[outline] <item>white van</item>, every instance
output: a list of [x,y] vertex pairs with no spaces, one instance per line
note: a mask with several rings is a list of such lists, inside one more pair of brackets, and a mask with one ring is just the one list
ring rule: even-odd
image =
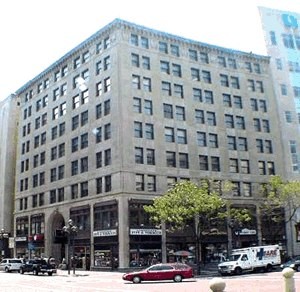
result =
[[281,264],[281,260],[280,251],[281,247],[278,245],[270,245],[268,246],[256,246],[247,248],[237,249],[232,250],[232,252],[228,260],[218,265],[218,271],[222,276],[228,274],[241,274],[245,271],[250,271],[261,270],[269,272],[273,270],[273,268]]
[[19,271],[22,264],[22,260],[20,259],[12,259],[6,258],[2,260],[0,264],[0,270],[7,272],[15,271]]

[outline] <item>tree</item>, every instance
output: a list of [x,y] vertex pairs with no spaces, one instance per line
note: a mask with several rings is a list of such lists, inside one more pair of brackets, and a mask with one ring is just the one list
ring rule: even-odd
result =
[[267,183],[262,186],[262,190],[264,194],[264,200],[260,206],[260,210],[263,222],[267,233],[272,237],[269,239],[275,242],[278,240],[278,235],[282,229],[285,224],[294,220],[296,211],[300,206],[300,181],[285,181],[279,176],[272,176]]
[[[200,246],[202,239],[203,231],[212,220],[227,220],[228,216],[234,214],[227,208],[228,204],[226,200],[221,197],[222,191],[220,181],[216,182],[216,181],[206,179],[201,181],[199,185],[196,184],[190,181],[182,181],[176,184],[175,186],[162,196],[155,199],[153,205],[145,206],[144,208],[146,212],[150,213],[150,217],[155,223],[159,224],[163,221],[168,226],[168,230],[172,231],[185,228],[187,226],[192,222],[194,222],[192,229],[196,240],[196,260],[198,273],[200,273]],[[238,218],[237,213],[240,217],[239,220],[246,220],[250,219],[242,216],[240,216],[240,212],[236,211],[236,218]],[[226,189],[226,184],[224,184],[224,189]]]

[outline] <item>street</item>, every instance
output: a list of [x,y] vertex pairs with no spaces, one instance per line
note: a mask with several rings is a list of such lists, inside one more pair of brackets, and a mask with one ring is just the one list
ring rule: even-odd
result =
[[[209,283],[213,277],[203,277],[186,280],[180,283],[175,283],[170,281],[156,282],[143,282],[140,284],[134,284],[130,282],[124,282],[121,277],[123,273],[117,272],[102,272],[76,271],[75,277],[73,274],[69,275],[67,271],[58,270],[57,274],[52,276],[44,275],[35,276],[31,274],[8,273],[0,272],[0,292],[39,292],[43,291],[78,292],[90,292],[94,291],[103,292],[122,292],[126,291],[147,292],[197,292],[201,291],[206,292],[210,292]],[[247,274],[242,276],[224,277],[226,284],[225,292],[284,292],[284,283],[281,272],[271,272],[273,273],[251,274]],[[300,273],[295,273],[294,277],[295,281],[296,291],[300,291]]]

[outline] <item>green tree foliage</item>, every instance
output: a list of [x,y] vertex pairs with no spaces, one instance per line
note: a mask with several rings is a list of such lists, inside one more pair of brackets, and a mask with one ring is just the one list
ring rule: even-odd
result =
[[[263,192],[265,196],[263,203],[261,205],[261,214],[269,218],[269,220],[276,223],[282,221],[286,223],[292,220],[297,210],[300,206],[300,181],[285,181],[279,176],[272,176],[267,184],[263,185]],[[286,219],[282,212],[278,211],[283,209],[288,211]]]
[[190,181],[182,181],[176,184],[175,186],[162,196],[155,199],[153,205],[145,206],[144,208],[146,212],[150,214],[151,219],[157,224],[164,222],[174,230],[183,228],[192,221],[196,219],[205,224],[212,220],[223,219],[227,219],[231,218],[243,223],[251,220],[251,216],[248,210],[239,208],[232,208],[229,201],[225,198],[221,196],[224,191],[228,192],[230,189],[230,183],[223,183],[223,186],[220,186],[220,182],[217,183],[211,180],[202,180],[199,185],[196,184]]

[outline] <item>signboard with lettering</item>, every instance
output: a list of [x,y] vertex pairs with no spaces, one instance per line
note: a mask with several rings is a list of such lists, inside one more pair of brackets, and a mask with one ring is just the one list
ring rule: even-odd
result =
[[160,229],[130,229],[130,235],[136,235],[149,236],[153,235],[151,236],[161,236],[162,234],[162,230]]
[[111,229],[109,230],[101,230],[93,231],[93,237],[100,237],[113,236],[117,236],[117,230],[115,229]]

